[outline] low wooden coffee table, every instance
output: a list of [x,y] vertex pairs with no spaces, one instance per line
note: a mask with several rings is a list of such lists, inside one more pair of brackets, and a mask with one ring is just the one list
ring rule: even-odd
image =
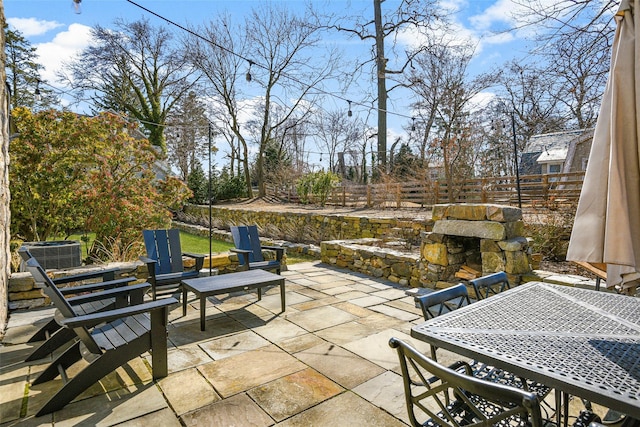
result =
[[182,293],[183,315],[186,315],[187,303],[187,293],[191,290],[200,300],[200,321],[201,331],[205,331],[205,318],[206,298],[209,296],[238,291],[256,289],[258,290],[258,300],[261,300],[262,288],[269,286],[280,285],[281,302],[282,312],[285,312],[285,280],[282,276],[262,270],[250,270],[234,273],[191,279],[181,281],[182,287]]

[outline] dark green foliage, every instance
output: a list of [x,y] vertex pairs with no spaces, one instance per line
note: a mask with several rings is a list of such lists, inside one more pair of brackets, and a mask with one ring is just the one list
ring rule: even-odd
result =
[[218,177],[212,177],[212,190],[215,200],[224,200],[236,198],[246,197],[246,183],[243,176],[235,175],[237,176],[230,176],[227,169],[225,167]]
[[11,30],[5,25],[6,42],[5,46],[7,83],[11,90],[11,108],[27,107],[33,110],[41,110],[57,104],[58,100],[55,94],[40,77],[40,72],[44,67],[37,62],[36,48],[31,46],[30,42],[18,31]]
[[192,170],[189,174],[187,181],[188,188],[193,192],[193,197],[189,201],[190,203],[199,204],[203,204],[207,202],[208,188],[208,184],[207,179],[203,170],[201,164],[198,163]]
[[399,152],[392,157],[392,174],[396,177],[402,179],[411,178],[415,178],[418,171],[419,160],[412,152],[411,148],[404,142],[400,147]]
[[329,195],[334,185],[340,181],[340,178],[332,172],[327,172],[323,171],[313,172],[305,175],[296,182],[296,190],[302,203],[318,203],[323,206],[325,205]]

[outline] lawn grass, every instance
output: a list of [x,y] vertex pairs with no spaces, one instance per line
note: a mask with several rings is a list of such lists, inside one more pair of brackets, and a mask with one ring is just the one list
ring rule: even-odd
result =
[[[208,237],[195,235],[180,231],[181,248],[185,252],[204,254],[209,254],[209,241]],[[231,243],[220,240],[212,239],[212,253],[226,252],[235,246]]]
[[[185,252],[203,254],[209,254],[209,241],[208,237],[196,235],[180,231],[181,249]],[[67,240],[76,240],[81,242],[82,254],[84,260],[87,256],[87,247],[91,246],[95,237],[95,233],[88,233],[88,244],[81,240],[84,234],[74,234],[69,236]],[[235,246],[231,243],[215,239],[212,239],[212,253],[228,252],[229,249]],[[293,264],[303,262],[312,261],[315,259],[307,256],[299,255],[287,254],[287,264]]]
[[[188,252],[204,254],[208,254],[209,250],[209,242],[208,237],[200,236],[186,233],[181,231],[180,233],[181,239],[181,245],[184,252]],[[212,242],[212,253],[221,252],[225,252],[234,247],[234,245],[230,243],[213,239]],[[313,261],[315,258],[296,254],[287,254],[286,263],[289,265],[302,262]]]

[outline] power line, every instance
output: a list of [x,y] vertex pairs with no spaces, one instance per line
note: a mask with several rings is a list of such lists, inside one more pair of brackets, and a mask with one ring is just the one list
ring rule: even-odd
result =
[[[132,0],[125,0],[133,5],[182,30],[228,53],[248,62],[251,66],[255,66],[267,71],[269,71],[268,67],[256,62],[251,59],[244,56],[201,35],[141,5]],[[334,97],[348,103],[350,107],[351,104],[359,106],[369,110],[385,113],[408,119],[412,119],[412,116],[400,113],[373,107],[366,104],[348,99],[341,95],[324,90],[320,88],[315,88],[314,90],[322,94]],[[283,73],[282,76],[298,84],[304,85],[307,84],[290,75]]]

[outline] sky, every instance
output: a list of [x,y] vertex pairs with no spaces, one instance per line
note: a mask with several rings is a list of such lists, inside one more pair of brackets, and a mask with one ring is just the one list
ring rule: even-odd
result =
[[[19,30],[37,50],[38,60],[45,67],[42,76],[49,84],[64,90],[56,81],[56,74],[63,62],[68,61],[90,43],[90,28],[97,24],[108,28],[118,17],[130,22],[147,17],[153,25],[170,25],[127,0],[82,0],[78,8],[73,0],[4,0],[5,15],[10,28]],[[510,0],[438,0],[441,9],[452,17],[452,23],[444,35],[454,41],[469,41],[476,45],[476,53],[470,68],[471,73],[484,72],[515,57],[525,57],[527,45],[524,39],[526,35],[523,31],[505,33],[498,30],[514,26],[512,14],[518,7]],[[199,25],[214,19],[217,13],[228,12],[235,19],[241,19],[254,7],[265,0],[133,0],[139,5],[182,25]],[[400,96],[391,99],[389,109],[392,113],[389,118],[389,136],[402,135],[411,115],[408,98]],[[324,0],[312,2],[317,8],[336,13],[371,13],[373,0]],[[302,10],[305,4],[305,0],[271,0],[287,8]],[[358,45],[352,41],[345,44],[347,50],[358,48],[361,54],[370,52],[371,47]],[[410,44],[416,42],[415,36],[407,32],[399,38],[400,42]],[[384,10],[397,6],[401,0],[387,0],[382,3]],[[76,106],[77,111],[86,112],[87,106]],[[483,98],[490,98],[493,94],[485,93]],[[344,103],[342,96],[336,103]],[[171,27],[173,31],[180,32],[177,28]]]

